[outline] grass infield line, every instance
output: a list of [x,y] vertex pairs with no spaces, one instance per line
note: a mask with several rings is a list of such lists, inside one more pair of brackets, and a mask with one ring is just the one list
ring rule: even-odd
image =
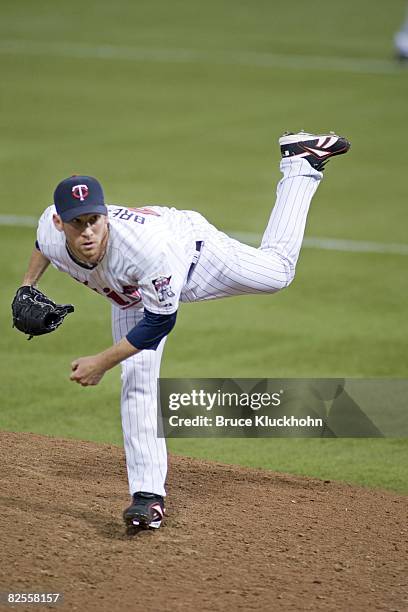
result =
[[[303,241],[303,248],[309,248],[327,250],[348,252],[379,253],[403,255],[408,255],[408,245],[395,243],[384,243],[320,237],[305,237]],[[35,217],[29,216],[7,215],[0,215],[0,226],[16,227],[20,226],[27,227],[37,227],[38,221]],[[226,231],[227,234],[236,239],[255,246],[259,245],[262,238],[261,234],[246,232],[230,232]]]
[[6,55],[32,55],[62,57],[73,59],[119,60],[140,62],[206,64],[244,66],[266,68],[339,72],[378,75],[403,74],[405,69],[391,59],[379,59],[327,56],[301,55],[292,55],[276,53],[265,53],[246,51],[231,52],[219,50],[215,53],[202,50],[175,48],[145,48],[111,45],[91,45],[80,43],[71,44],[63,41],[56,43],[19,40],[3,40],[0,44],[0,53]]

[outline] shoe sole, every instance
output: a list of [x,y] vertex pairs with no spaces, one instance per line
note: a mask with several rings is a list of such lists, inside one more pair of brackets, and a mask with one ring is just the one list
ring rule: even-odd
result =
[[157,520],[150,521],[148,517],[142,515],[136,516],[126,517],[124,515],[124,520],[125,524],[129,527],[138,527],[144,529],[150,529],[148,528],[156,529],[160,528],[163,519],[162,517],[155,519]]
[[142,517],[138,518],[134,517],[132,518],[124,519],[125,525],[130,528],[135,527],[142,529],[159,529],[162,523],[162,519],[155,520],[150,522]]
[[338,135],[334,133],[324,134],[313,134],[302,132],[298,132],[300,133],[287,135],[282,136],[279,140],[279,145],[282,146],[302,142],[313,141],[321,139],[334,138],[333,143],[339,139],[345,140],[347,142],[345,138]]
[[136,519],[131,519],[133,520],[125,521],[125,522],[128,527],[137,527],[141,529],[159,529],[161,525],[162,521],[161,519],[156,521],[149,522]]

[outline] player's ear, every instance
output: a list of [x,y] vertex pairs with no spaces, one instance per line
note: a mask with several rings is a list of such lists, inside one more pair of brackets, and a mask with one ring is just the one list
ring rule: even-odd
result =
[[63,223],[61,217],[57,214],[53,214],[53,221],[54,225],[58,231],[63,232]]

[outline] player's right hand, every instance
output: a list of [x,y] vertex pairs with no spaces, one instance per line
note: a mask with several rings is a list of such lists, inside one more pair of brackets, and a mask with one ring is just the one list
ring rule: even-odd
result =
[[103,369],[97,356],[89,356],[76,359],[71,364],[72,372],[70,376],[70,380],[76,382],[82,386],[94,386],[99,383],[105,373],[105,369]]

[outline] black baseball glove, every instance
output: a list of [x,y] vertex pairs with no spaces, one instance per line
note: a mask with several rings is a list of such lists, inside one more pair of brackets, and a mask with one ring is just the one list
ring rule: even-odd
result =
[[25,334],[29,335],[29,341],[33,336],[42,335],[54,331],[63,321],[66,315],[74,311],[74,306],[70,304],[62,305],[58,305],[33,286],[22,286],[17,291],[12,303],[13,326]]

